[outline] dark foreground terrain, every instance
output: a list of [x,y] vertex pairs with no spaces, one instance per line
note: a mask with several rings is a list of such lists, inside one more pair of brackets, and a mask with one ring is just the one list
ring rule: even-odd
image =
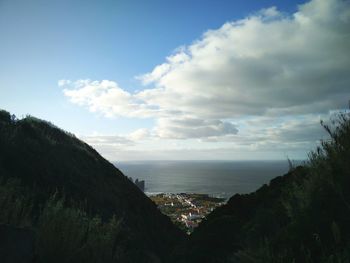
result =
[[0,262],[205,262],[327,262],[331,263],[350,262],[350,120],[347,112],[333,117],[330,126],[324,125],[331,138],[310,154],[309,160],[302,166],[292,167],[288,174],[276,178],[253,193],[232,196],[226,204],[214,210],[188,237],[157,209],[156,205],[117,169],[89,146],[68,133],[47,122],[30,117],[18,120],[7,112],[0,110]]
[[[17,254],[15,250],[23,246],[29,250],[29,245],[15,242],[8,244],[5,234],[7,230],[12,235],[18,235],[18,240],[26,233],[34,237],[33,250],[30,255],[38,262],[157,262],[166,260],[173,247],[184,241],[186,235],[172,224],[169,218],[161,214],[153,202],[113,165],[100,156],[93,148],[69,134],[49,123],[32,117],[17,120],[7,112],[1,110],[0,115],[0,221],[3,230],[0,234],[0,252],[7,253],[4,247],[13,246],[13,255]],[[32,262],[29,257],[26,262]]]

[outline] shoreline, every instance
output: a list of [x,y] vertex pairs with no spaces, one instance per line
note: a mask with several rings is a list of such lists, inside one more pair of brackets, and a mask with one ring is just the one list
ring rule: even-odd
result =
[[226,195],[215,194],[211,194],[198,192],[152,192],[144,191],[144,194],[149,197],[150,197],[163,194],[164,195],[200,195],[207,196],[211,198],[225,199],[225,202],[229,200],[230,199],[232,195],[228,197],[226,197]]

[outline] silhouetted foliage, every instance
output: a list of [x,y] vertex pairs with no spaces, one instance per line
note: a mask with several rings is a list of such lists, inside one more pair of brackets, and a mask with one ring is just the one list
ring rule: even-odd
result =
[[23,227],[32,225],[32,219],[33,201],[29,192],[20,185],[20,180],[11,178],[6,180],[0,176],[0,224],[10,224],[14,226]]
[[[18,227],[27,226],[34,229],[38,235],[36,250],[43,262],[53,262],[53,259],[48,260],[53,254],[55,250],[66,250],[62,253],[77,255],[74,251],[83,243],[85,248],[95,246],[84,254],[89,255],[88,259],[73,261],[78,262],[114,262],[117,254],[120,262],[156,262],[156,260],[165,260],[175,246],[186,237],[176,226],[171,223],[170,219],[160,213],[155,204],[114,166],[102,157],[91,147],[78,139],[73,135],[62,130],[50,123],[30,116],[20,119],[15,118],[5,111],[0,111],[0,207],[0,224],[8,224]],[[49,200],[55,192],[65,197],[64,202],[59,200],[54,203]],[[114,224],[121,230],[122,236],[118,236],[113,229]],[[126,245],[114,247],[115,241],[114,237],[119,237],[118,242]],[[84,231],[84,241],[80,240],[78,235]],[[123,225],[119,228],[119,219],[123,219]],[[48,218],[52,218],[52,222],[48,224]],[[49,228],[55,224],[58,228]],[[71,230],[75,238],[68,233]],[[124,251],[116,251],[122,247]],[[115,251],[111,252],[111,245]],[[60,262],[64,261],[62,256]]]
[[241,195],[237,194],[230,198],[227,204],[214,210],[200,225],[186,242],[180,230],[175,227],[138,188],[87,144],[49,123],[30,117],[19,120],[6,112],[0,110],[0,225],[13,226],[15,231],[31,228],[35,233],[35,249],[34,262],[191,262],[232,262],[251,263],[255,262],[336,263],[350,262],[350,117],[347,111],[333,117],[329,124],[321,123],[329,135],[329,140],[324,140],[316,150],[310,153],[308,162],[296,167],[292,163],[287,175],[277,177],[253,193]]
[[55,194],[48,201],[43,209],[37,229],[37,254],[40,262],[119,262],[123,262],[123,254],[127,249],[121,246],[127,242],[127,236],[124,232],[126,227],[114,216],[107,222],[103,222],[99,216],[90,217],[81,209],[74,207],[66,207],[64,204],[64,199],[57,199]]
[[179,257],[182,262],[287,262],[350,262],[350,122],[349,111],[335,115],[328,124],[320,122],[329,134],[330,139],[322,141],[320,146],[315,151],[310,153],[309,159],[303,166],[291,167],[290,171],[282,177],[278,177],[251,194],[233,196],[227,204],[213,211],[193,233],[187,246]]

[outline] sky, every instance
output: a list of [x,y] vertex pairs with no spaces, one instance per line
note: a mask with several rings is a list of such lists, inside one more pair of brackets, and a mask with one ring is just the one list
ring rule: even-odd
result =
[[28,114],[47,120],[72,133],[91,145],[110,161],[147,160],[250,160],[305,159],[307,155],[326,135],[320,124],[320,120],[328,120],[334,113],[347,107],[350,95],[350,4],[348,0],[279,1],[275,0],[215,1],[183,0],[175,1],[153,0],[143,1],[51,0],[0,0],[0,107],[22,118]]

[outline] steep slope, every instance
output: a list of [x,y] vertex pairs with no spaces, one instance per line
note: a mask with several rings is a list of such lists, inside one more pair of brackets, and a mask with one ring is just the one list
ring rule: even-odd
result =
[[345,112],[335,116],[331,119],[332,127],[323,124],[331,139],[323,142],[315,152],[310,153],[310,159],[302,166],[292,169],[288,174],[274,179],[267,185],[250,194],[242,195],[238,194],[230,198],[227,204],[213,211],[194,232],[178,257],[174,262],[251,262],[350,262],[350,118],[349,113]]
[[18,121],[7,112],[1,110],[0,115],[0,175],[5,181],[9,178],[18,178],[24,186],[31,189],[35,204],[33,209],[39,211],[41,206],[54,192],[58,192],[65,196],[65,200],[71,200],[83,206],[89,214],[97,214],[106,220],[114,215],[121,219],[130,230],[135,245],[141,250],[148,251],[155,258],[165,259],[175,245],[184,239],[183,233],[175,227],[167,217],[161,214],[152,201],[148,198],[116,168],[102,157],[91,147],[78,139],[74,135],[67,133],[47,122],[31,117],[27,117]]
[[234,252],[245,248],[245,239],[249,239],[249,241],[258,240],[276,232],[284,225],[288,222],[288,217],[284,210],[282,195],[289,186],[301,180],[305,175],[305,168],[299,167],[292,172],[274,179],[268,185],[264,185],[255,192],[248,194],[237,194],[231,197],[225,205],[214,210],[199,226],[190,237],[184,253],[186,256],[184,262],[222,262],[227,262],[227,258],[233,255]]

